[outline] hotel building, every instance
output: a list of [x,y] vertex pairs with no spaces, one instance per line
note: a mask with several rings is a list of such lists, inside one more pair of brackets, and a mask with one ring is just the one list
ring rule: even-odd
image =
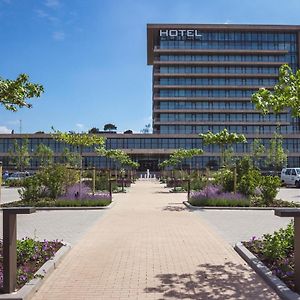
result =
[[[251,102],[251,95],[261,87],[272,88],[278,79],[278,68],[284,64],[289,64],[294,71],[299,70],[300,56],[300,26],[266,25],[216,25],[148,24],[147,29],[147,63],[153,67],[153,93],[152,98],[153,134],[107,134],[107,148],[116,149],[123,149],[141,164],[141,170],[149,169],[157,170],[157,164],[167,158],[170,153],[179,148],[201,148],[205,151],[204,155],[192,159],[189,163],[194,168],[202,168],[213,162],[218,164],[220,155],[218,145],[205,146],[198,134],[209,130],[215,133],[227,128],[229,132],[244,133],[249,143],[234,145],[234,150],[239,157],[251,152],[251,146],[255,138],[259,138],[267,146],[275,130],[281,133],[284,139],[283,145],[288,151],[288,165],[293,166],[300,166],[300,133],[299,120],[291,118],[289,109],[278,114],[261,115]],[[65,145],[55,141],[48,135],[26,135],[30,141],[30,149],[34,150],[39,143],[44,143],[55,151],[58,159]],[[8,165],[8,152],[16,138],[21,141],[22,135],[0,135],[0,160]],[[107,167],[113,163],[96,155],[91,148],[85,148],[85,165],[94,165],[98,167]]]

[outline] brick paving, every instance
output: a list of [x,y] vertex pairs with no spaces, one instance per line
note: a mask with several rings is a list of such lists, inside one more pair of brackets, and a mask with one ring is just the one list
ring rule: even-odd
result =
[[95,223],[75,246],[36,294],[33,299],[132,299],[265,299],[279,299],[273,291],[269,289],[256,273],[252,271],[227,243],[202,220],[198,214],[191,213],[182,204],[182,194],[171,194],[157,182],[140,181],[131,188],[129,193],[115,196],[116,203],[114,207],[105,213],[100,220]]

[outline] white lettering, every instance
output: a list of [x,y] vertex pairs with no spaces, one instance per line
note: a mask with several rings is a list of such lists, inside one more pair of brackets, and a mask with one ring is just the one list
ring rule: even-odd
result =
[[168,35],[168,30],[160,30],[160,37],[165,36],[167,37]]
[[184,32],[185,34],[186,30],[178,30],[179,34],[180,32],[179,36],[184,36]]
[[194,35],[194,30],[187,30],[187,37],[193,37]]
[[169,36],[174,37],[178,36],[178,30],[169,30]]
[[198,31],[200,30],[195,30],[195,36],[198,37],[202,36],[202,34]]

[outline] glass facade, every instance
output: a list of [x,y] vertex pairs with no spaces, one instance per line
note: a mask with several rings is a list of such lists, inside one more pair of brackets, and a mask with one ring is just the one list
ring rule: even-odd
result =
[[[190,134],[203,132],[207,129],[216,132],[220,126],[215,126],[217,122],[226,122],[227,129],[235,129],[240,133],[271,132],[280,122],[284,127],[280,130],[284,133],[295,133],[299,127],[294,128],[294,124],[288,112],[277,115],[272,114],[264,116],[252,111],[255,109],[251,101],[251,95],[261,87],[271,88],[277,83],[279,67],[285,63],[289,64],[295,72],[298,66],[297,32],[287,32],[272,30],[266,32],[259,30],[228,30],[189,29],[184,29],[180,28],[162,29],[157,29],[157,37],[154,41],[153,50],[153,127],[155,133],[172,134],[181,133]],[[266,129],[256,128],[258,124],[263,127],[265,122]],[[178,114],[176,110],[189,110]],[[237,123],[242,123],[246,126],[237,126]],[[200,97],[202,101],[194,101]],[[197,126],[190,126],[190,122]],[[242,97],[242,101],[236,101]]]

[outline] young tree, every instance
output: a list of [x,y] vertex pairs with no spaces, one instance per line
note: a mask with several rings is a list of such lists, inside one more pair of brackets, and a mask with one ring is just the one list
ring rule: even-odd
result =
[[16,139],[14,142],[14,148],[9,150],[11,161],[15,166],[18,171],[24,171],[29,165],[30,167],[30,157],[28,149],[28,145],[29,143],[28,139],[24,139],[20,141],[20,145]]
[[201,149],[179,149],[175,151],[174,151],[167,160],[164,161],[159,164],[159,167],[163,168],[168,166],[172,166],[174,167],[183,161],[183,160],[194,157],[195,156],[199,156],[203,154],[203,150]]
[[220,132],[215,134],[209,131],[205,134],[199,134],[199,135],[203,140],[204,144],[215,144],[219,145],[221,154],[221,166],[223,166],[225,162],[225,158],[226,150],[228,147],[230,145],[238,143],[247,143],[247,141],[244,135],[242,134],[233,133],[229,133],[226,128]]
[[43,144],[39,144],[35,152],[35,155],[38,159],[40,167],[41,166],[48,166],[52,164],[53,162],[53,154],[54,154],[52,149]]
[[64,161],[68,166],[76,168],[80,168],[81,163],[81,157],[79,153],[77,152],[71,152],[66,146],[63,150],[62,156]]
[[260,88],[257,92],[252,95],[252,101],[255,105],[257,109],[261,111],[263,114],[274,113],[280,113],[285,109],[289,108],[293,117],[300,117],[300,70],[297,70],[295,74],[293,72],[291,68],[287,65],[282,65],[279,70],[279,76],[278,83],[274,86],[273,91],[269,91],[268,89],[264,88]]
[[[80,161],[80,181],[81,183],[82,176],[83,162],[82,164],[83,156],[83,151],[84,147],[89,147],[95,145],[99,146],[100,148],[104,148],[105,140],[105,138],[98,135],[94,135],[83,133],[64,133],[59,131],[52,128],[54,132],[53,137],[55,139],[58,141],[71,145],[77,148],[77,152],[79,153],[81,158]],[[81,184],[79,184],[79,194],[81,194]]]
[[265,148],[265,147],[260,139],[254,139],[252,146],[252,152],[253,166],[257,167],[255,168],[260,168],[260,167],[262,164],[262,158],[265,154],[266,149]]
[[267,154],[267,164],[273,169],[277,170],[277,171],[282,169],[287,163],[287,155],[283,147],[282,136],[276,132],[275,132],[271,140],[270,141],[269,148]]
[[104,131],[116,131],[117,129],[117,128],[114,124],[108,123],[109,124],[105,124],[104,127]]
[[33,106],[27,102],[27,99],[36,97],[40,97],[44,90],[42,85],[31,83],[29,81],[29,76],[25,74],[20,74],[16,80],[12,80],[4,79],[0,77],[0,104],[4,105],[5,109],[12,111],[16,111],[20,108],[25,107],[30,108]]
[[145,134],[149,134],[150,132],[151,124],[149,123],[150,124],[146,124],[145,126],[141,131],[141,133]]

